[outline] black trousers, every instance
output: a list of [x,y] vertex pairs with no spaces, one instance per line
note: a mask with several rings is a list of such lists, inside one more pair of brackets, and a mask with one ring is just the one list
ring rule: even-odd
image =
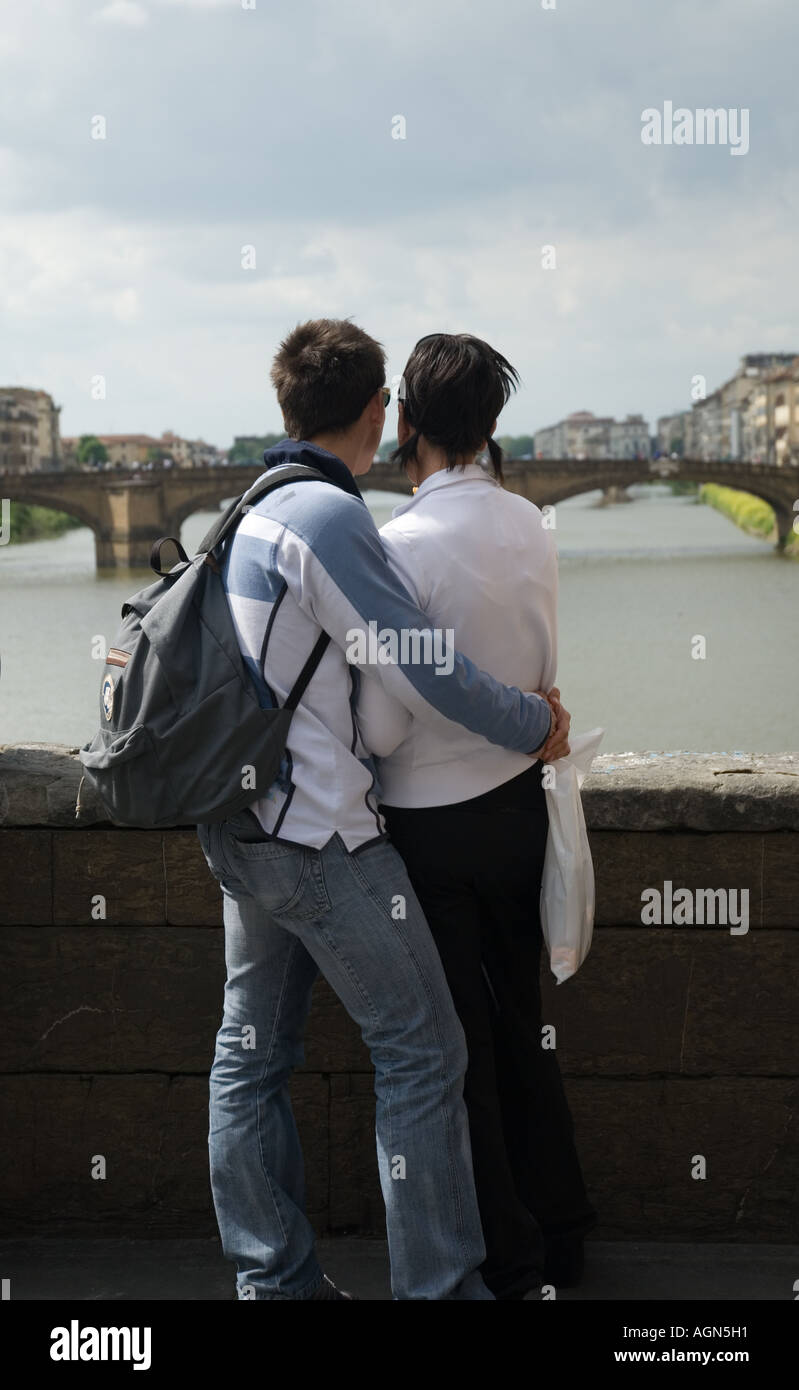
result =
[[540,764],[482,796],[452,805],[417,809],[382,807],[391,839],[404,860],[431,929],[466,1036],[469,1058],[465,1087],[477,1193],[487,1252],[482,1275],[495,1296],[518,1295],[540,1283],[546,1248],[557,1239],[583,1235],[597,1222],[586,1192],[575,1145],[573,1127],[555,1050],[542,1047],[540,976],[542,950],[539,899],[548,824]]

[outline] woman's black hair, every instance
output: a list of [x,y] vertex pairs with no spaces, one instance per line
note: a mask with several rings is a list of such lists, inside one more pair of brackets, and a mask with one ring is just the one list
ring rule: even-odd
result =
[[418,341],[409,359],[400,386],[399,397],[403,402],[405,420],[413,431],[409,439],[392,453],[391,461],[404,466],[417,459],[417,447],[422,436],[432,445],[445,451],[448,471],[454,468],[463,455],[475,453],[486,442],[493,472],[498,481],[502,481],[502,449],[490,435],[496,420],[519,381],[519,375],[505,358],[484,341],[467,334],[432,334]]

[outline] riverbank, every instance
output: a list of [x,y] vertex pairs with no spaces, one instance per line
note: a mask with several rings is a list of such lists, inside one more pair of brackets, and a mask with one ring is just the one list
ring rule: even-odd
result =
[[[735,523],[739,528],[748,534],[776,543],[778,538],[775,514],[771,506],[761,498],[747,492],[733,489],[716,484],[703,484],[699,490],[699,500],[713,507]],[[799,558],[799,536],[795,534],[786,542],[785,553],[793,558]]]
[[10,544],[21,543],[58,537],[68,531],[81,527],[84,523],[65,513],[36,505],[16,502],[10,502]]

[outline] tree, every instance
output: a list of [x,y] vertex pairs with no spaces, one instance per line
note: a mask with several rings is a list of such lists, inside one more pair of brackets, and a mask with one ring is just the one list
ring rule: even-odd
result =
[[230,464],[254,462],[260,462],[264,451],[269,448],[279,443],[285,438],[285,434],[268,434],[263,436],[239,437],[228,452],[228,459]]
[[171,456],[165,448],[159,445],[153,445],[148,447],[146,454],[146,461],[153,463],[162,463],[167,458]]
[[505,454],[507,458],[517,458],[527,455],[533,455],[535,451],[534,439],[533,435],[526,434],[517,436],[505,435],[499,437],[497,441]]
[[79,439],[76,455],[77,462],[81,464],[89,463],[95,465],[104,463],[108,461],[108,452],[104,444],[95,435],[82,435]]

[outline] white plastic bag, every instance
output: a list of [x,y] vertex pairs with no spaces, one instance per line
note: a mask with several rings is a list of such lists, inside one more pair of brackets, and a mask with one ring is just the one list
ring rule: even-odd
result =
[[550,967],[559,984],[576,972],[587,956],[592,941],[595,901],[595,880],[580,792],[605,731],[598,728],[584,734],[569,737],[570,754],[547,765],[555,772],[554,785],[545,789],[549,819],[549,827],[541,887],[540,910],[543,935],[550,957]]

